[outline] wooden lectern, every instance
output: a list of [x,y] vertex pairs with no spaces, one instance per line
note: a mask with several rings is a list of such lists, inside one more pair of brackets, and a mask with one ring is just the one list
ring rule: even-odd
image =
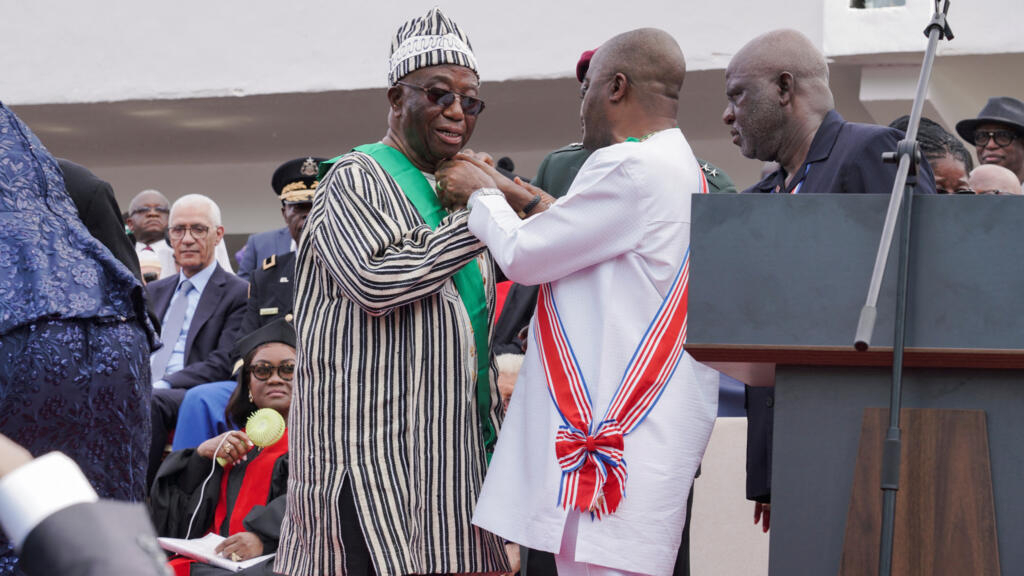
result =
[[[687,350],[693,357],[753,386],[775,386],[770,575],[876,574],[879,532],[873,515],[880,519],[882,496],[878,471],[891,376],[896,256],[891,254],[878,305],[878,321],[868,353],[853,350],[857,319],[865,298],[888,202],[888,195],[748,195],[700,195],[693,197]],[[893,574],[1024,574],[1024,429],[1024,265],[1017,254],[1024,254],[1024,199],[1016,196],[915,196],[903,396],[904,436]]]

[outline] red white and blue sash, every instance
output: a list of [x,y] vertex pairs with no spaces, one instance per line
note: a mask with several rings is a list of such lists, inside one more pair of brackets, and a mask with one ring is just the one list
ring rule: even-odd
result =
[[[598,518],[615,512],[624,496],[627,473],[624,455],[624,437],[636,429],[655,406],[682,357],[686,333],[689,260],[689,248],[666,296],[635,351],[603,419],[595,427],[592,399],[565,331],[549,283],[540,287],[533,333],[546,374],[549,393],[563,421],[556,434],[555,442],[556,456],[563,473],[557,503],[563,508],[596,514]],[[707,193],[707,182],[699,169],[700,193]]]

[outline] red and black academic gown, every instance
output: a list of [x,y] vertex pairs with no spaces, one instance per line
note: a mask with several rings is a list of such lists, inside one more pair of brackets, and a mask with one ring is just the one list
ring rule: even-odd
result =
[[[252,532],[260,538],[266,554],[276,551],[286,501],[288,436],[286,432],[278,442],[266,448],[256,448],[249,453],[249,458],[225,469],[218,466],[201,500],[200,495],[203,481],[210,470],[211,462],[191,449],[171,453],[161,466],[151,491],[151,510],[154,523],[160,536],[185,538],[192,512],[199,506],[191,536],[197,537],[210,532],[215,532],[225,537],[244,531]],[[189,575],[193,561],[186,558],[175,558],[170,563],[176,575]],[[219,491],[209,489],[219,484]]]

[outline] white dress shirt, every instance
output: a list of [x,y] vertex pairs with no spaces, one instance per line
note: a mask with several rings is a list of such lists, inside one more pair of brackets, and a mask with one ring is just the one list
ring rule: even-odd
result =
[[98,501],[98,496],[77,465],[69,458],[60,452],[51,452],[16,469],[0,479],[0,523],[15,549],[19,551],[30,532],[40,523],[52,514],[75,504]]
[[151,244],[147,244],[140,242],[136,242],[135,247],[136,251],[139,256],[141,261],[144,253],[149,252],[155,253],[158,259],[161,268],[159,277],[160,279],[172,276],[178,272],[174,259],[173,250],[163,239]]

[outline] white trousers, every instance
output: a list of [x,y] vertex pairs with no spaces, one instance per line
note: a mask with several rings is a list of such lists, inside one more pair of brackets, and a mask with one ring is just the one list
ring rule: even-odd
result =
[[641,573],[625,571],[595,564],[576,562],[575,557],[577,534],[581,513],[573,511],[568,514],[563,532],[563,536],[559,553],[555,555],[555,559],[557,570],[559,576],[646,576]]

